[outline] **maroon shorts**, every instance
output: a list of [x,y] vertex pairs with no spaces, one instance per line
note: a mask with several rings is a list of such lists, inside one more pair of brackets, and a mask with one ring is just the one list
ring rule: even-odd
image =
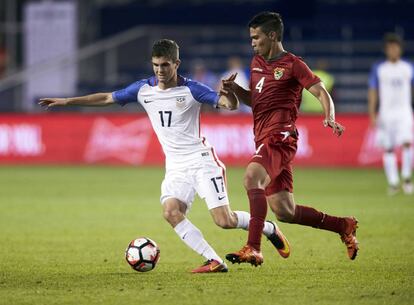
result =
[[271,181],[265,190],[267,196],[286,190],[292,193],[293,191],[293,185],[292,162],[296,153],[297,147],[297,135],[296,133],[285,138],[285,136],[281,134],[276,134],[266,138],[260,143],[256,143],[256,153],[250,160],[250,162],[256,162],[262,165],[266,170],[271,179]]

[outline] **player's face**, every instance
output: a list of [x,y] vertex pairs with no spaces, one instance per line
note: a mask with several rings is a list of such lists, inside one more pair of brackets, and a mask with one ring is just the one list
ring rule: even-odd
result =
[[272,42],[271,38],[266,34],[262,31],[260,27],[255,27],[257,28],[250,28],[250,32],[251,44],[253,48],[255,54],[260,55],[266,58],[270,54]]
[[178,60],[174,62],[174,61],[168,58],[164,57],[153,57],[152,59],[153,71],[157,78],[160,83],[168,84],[169,83],[176,78],[177,74],[177,71],[180,61]]
[[385,46],[385,53],[388,60],[392,61],[396,61],[399,59],[400,59],[402,52],[401,46],[397,43],[387,43]]

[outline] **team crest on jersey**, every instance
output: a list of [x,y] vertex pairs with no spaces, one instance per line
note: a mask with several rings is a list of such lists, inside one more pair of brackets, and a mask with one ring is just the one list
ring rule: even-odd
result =
[[274,78],[277,80],[281,79],[284,73],[285,68],[284,70],[284,68],[280,68],[278,67],[274,69]]
[[185,96],[180,96],[182,97],[176,97],[176,106],[180,108],[180,107],[184,107],[185,105],[185,100],[186,100]]

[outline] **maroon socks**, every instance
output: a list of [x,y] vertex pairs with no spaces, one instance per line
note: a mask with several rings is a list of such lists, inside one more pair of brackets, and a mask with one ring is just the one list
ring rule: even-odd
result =
[[320,229],[332,231],[341,234],[345,229],[345,222],[344,218],[332,216],[323,213],[311,207],[296,205],[294,218],[291,223],[314,227]]
[[261,239],[264,223],[267,213],[267,203],[265,193],[265,191],[261,189],[251,189],[247,191],[249,200],[251,217],[249,223],[249,227],[248,240],[247,244],[260,251]]

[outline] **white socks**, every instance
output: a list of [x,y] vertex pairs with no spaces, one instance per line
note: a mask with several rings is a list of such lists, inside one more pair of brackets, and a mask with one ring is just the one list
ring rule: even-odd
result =
[[250,214],[248,212],[242,211],[232,211],[236,214],[237,218],[237,224],[236,228],[241,228],[245,230],[248,230],[250,218]]
[[186,218],[182,221],[176,225],[174,229],[178,235],[183,241],[187,245],[196,252],[204,257],[208,260],[212,259],[216,260],[221,263],[223,263],[223,261],[217,254],[214,250],[207,242],[204,238],[200,230],[196,227]]
[[[217,254],[214,250],[207,242],[204,238],[200,230],[195,226],[186,218],[176,225],[174,229],[182,241],[186,244],[192,249],[196,252],[201,255],[208,260],[214,259],[221,263],[224,262]],[[233,211],[237,216],[238,221],[237,228],[241,228],[245,230],[248,230],[250,218],[250,213],[243,211]],[[274,228],[272,224],[268,222],[264,222],[263,234],[267,236],[271,235],[274,231]]]
[[392,186],[397,186],[399,183],[398,167],[395,153],[391,152],[387,152],[383,154],[383,163],[386,176],[389,185]]
[[[389,185],[394,186],[398,185],[399,183],[398,167],[396,155],[394,152],[387,152],[383,154],[383,160],[384,168],[387,179]],[[402,168],[401,173],[403,180],[411,180],[413,155],[412,146],[408,147],[402,147]]]
[[[234,212],[237,216],[238,221],[237,226],[237,228],[241,228],[245,230],[248,230],[250,218],[250,214],[248,212],[242,211],[234,211]],[[265,222],[264,224],[263,233],[265,236],[269,236],[270,235],[274,232],[274,228],[272,224],[268,222]],[[276,227],[277,229],[277,224]]]
[[402,172],[401,172],[403,180],[411,180],[412,170],[412,155],[413,153],[412,146],[408,147],[403,147],[402,150]]

